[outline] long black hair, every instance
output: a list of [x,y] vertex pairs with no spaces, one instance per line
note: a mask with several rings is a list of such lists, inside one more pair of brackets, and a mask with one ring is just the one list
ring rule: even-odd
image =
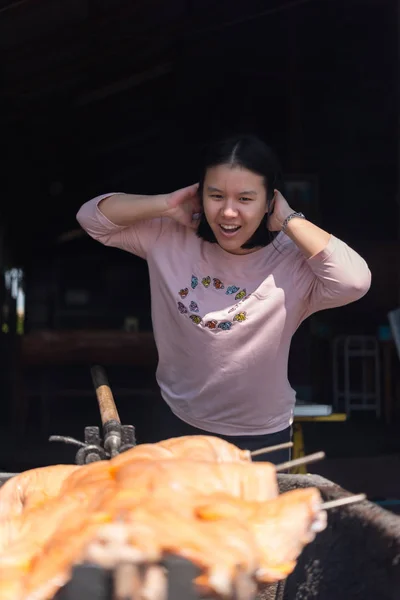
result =
[[[209,168],[224,164],[245,168],[263,177],[264,183],[267,193],[267,210],[269,214],[275,188],[281,187],[282,179],[281,170],[276,156],[271,148],[255,135],[246,134],[229,137],[213,143],[208,147],[203,164],[199,179],[199,194],[202,203],[205,177]],[[278,232],[269,232],[267,225],[268,214],[265,214],[253,236],[241,248],[248,249],[266,246],[272,242],[276,236]],[[217,243],[215,236],[207,220],[203,211],[199,223],[197,234],[200,238],[211,243]]]

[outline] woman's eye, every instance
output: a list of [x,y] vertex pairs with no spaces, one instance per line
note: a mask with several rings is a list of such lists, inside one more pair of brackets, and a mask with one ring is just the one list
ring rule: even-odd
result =
[[250,202],[251,200],[251,199],[246,197],[242,197],[241,196],[240,201],[245,202]]
[[222,195],[218,194],[212,194],[211,197],[215,199],[221,199],[222,197]]

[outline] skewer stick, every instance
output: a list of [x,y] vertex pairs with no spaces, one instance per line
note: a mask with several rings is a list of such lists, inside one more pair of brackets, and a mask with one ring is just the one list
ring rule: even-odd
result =
[[248,573],[241,571],[239,571],[236,576],[234,581],[233,600],[250,600],[256,597],[257,591],[257,586],[255,581],[253,577]]
[[279,450],[293,447],[293,442],[286,442],[288,443],[284,443],[272,446],[262,448],[251,452],[250,454],[252,457],[270,453]]
[[276,470],[277,472],[291,468],[296,466],[310,463],[315,462],[326,457],[324,452],[318,452],[313,454],[289,461],[276,465]]
[[113,596],[114,600],[129,600],[138,597],[141,585],[140,582],[138,567],[132,563],[121,563],[117,564],[114,570],[114,592]]
[[355,503],[360,502],[366,499],[366,494],[360,494],[325,502],[321,506],[321,510],[327,510],[341,506]]
[[140,591],[140,596],[141,600],[166,600],[168,596],[166,575],[162,567],[158,565],[149,565],[145,572],[143,585]]

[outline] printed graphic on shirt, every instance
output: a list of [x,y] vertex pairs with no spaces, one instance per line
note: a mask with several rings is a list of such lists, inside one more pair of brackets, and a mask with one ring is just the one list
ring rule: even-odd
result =
[[237,293],[240,288],[236,286],[229,286],[226,291],[225,293],[228,295],[231,295]]
[[246,289],[242,289],[241,291],[236,294],[235,299],[236,300],[240,300],[244,298],[245,298],[246,294]]
[[[228,310],[228,314],[237,313],[232,317],[220,321],[213,319],[204,322],[202,318],[199,314],[201,307],[198,303],[198,297],[197,301],[188,299],[190,302],[188,307],[180,301],[177,302],[178,311],[183,315],[188,315],[195,325],[201,325],[211,330],[229,331],[234,323],[242,323],[247,320],[247,313],[239,308],[243,301],[249,297],[245,288],[241,289],[238,285],[228,285],[225,291],[225,286],[219,278],[212,278],[209,275],[201,278],[192,273],[190,287],[185,287],[179,290],[178,294],[183,299],[187,298],[198,285],[200,280],[205,289],[214,289],[229,296],[234,296],[236,303]],[[213,288],[210,288],[211,282],[213,283]]]
[[196,315],[192,314],[191,316],[190,314],[190,319],[196,324],[200,324],[202,320],[202,318],[198,315]]
[[224,286],[220,279],[214,278],[213,281],[214,287],[217,289],[224,289]]
[[181,314],[185,314],[189,312],[188,311],[184,304],[182,302],[178,302],[178,309]]
[[245,321],[247,317],[245,312],[244,311],[239,313],[234,316],[234,321],[241,322]]

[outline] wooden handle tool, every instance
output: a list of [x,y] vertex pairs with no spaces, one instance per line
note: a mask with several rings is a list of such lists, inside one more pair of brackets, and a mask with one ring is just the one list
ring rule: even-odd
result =
[[111,457],[116,456],[119,452],[121,445],[122,428],[120,419],[106,373],[101,366],[96,365],[91,368],[92,381],[94,385],[98,402],[103,427],[104,443],[104,447]]

